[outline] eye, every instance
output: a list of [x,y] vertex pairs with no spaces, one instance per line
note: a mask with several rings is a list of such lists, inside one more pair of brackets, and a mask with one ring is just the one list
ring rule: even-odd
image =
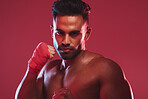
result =
[[71,36],[77,36],[81,33],[79,32],[72,32],[68,34]]
[[58,31],[54,33],[58,35],[61,36],[59,35],[64,35],[64,32],[63,32]]

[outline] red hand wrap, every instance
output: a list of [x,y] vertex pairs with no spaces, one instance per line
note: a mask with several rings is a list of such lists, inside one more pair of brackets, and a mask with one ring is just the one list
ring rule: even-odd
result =
[[32,56],[28,62],[28,67],[30,72],[36,75],[38,75],[38,74],[42,68],[46,63],[50,57],[50,52],[49,54],[48,48],[46,43],[41,42],[41,43],[38,44],[38,45],[34,51]]

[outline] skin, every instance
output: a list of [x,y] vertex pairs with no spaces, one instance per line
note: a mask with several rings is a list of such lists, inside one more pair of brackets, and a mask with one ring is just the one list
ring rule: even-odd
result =
[[[83,20],[82,16],[57,16],[54,20],[52,30],[53,34],[54,46],[56,50],[62,59],[63,60],[54,60],[49,62],[43,69],[41,74],[38,79],[42,79],[41,84],[43,87],[39,90],[44,93],[43,98],[46,99],[99,99],[132,99],[129,85],[124,77],[123,73],[120,67],[116,63],[109,59],[103,57],[102,55],[90,52],[90,51],[85,50],[85,42],[88,38],[90,33],[90,29],[87,28],[87,23]],[[58,50],[61,45],[74,47],[73,48],[72,50]],[[78,32],[72,33],[72,31],[80,31]],[[44,82],[43,80],[44,77]]]
[[53,35],[54,48],[49,45],[48,50],[51,56],[50,59],[54,57],[55,51],[56,50],[61,58],[61,59],[57,60],[53,60],[47,63],[42,69],[39,75],[37,76],[33,74],[27,70],[26,74],[18,88],[16,94],[16,99],[133,99],[129,84],[125,78],[120,66],[111,60],[106,58],[99,54],[88,51],[85,48],[85,42],[89,37],[91,30],[88,26],[87,22],[83,20],[82,16],[79,15],[75,16],[57,16],[53,21],[53,25],[51,28]]

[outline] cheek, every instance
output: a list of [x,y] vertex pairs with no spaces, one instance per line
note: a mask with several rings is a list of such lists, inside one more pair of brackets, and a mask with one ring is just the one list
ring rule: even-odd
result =
[[81,43],[82,36],[74,38],[71,40],[73,46],[78,47]]
[[53,38],[53,44],[56,50],[57,50],[59,45],[60,45],[60,38],[54,35]]
[[62,37],[61,37],[57,35],[55,35],[54,38],[58,45],[60,45],[62,42]]

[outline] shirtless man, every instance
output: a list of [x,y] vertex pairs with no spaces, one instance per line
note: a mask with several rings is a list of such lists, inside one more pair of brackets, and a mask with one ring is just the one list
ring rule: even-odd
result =
[[[18,99],[132,99],[132,93],[129,85],[120,67],[116,63],[111,60],[106,58],[99,54],[88,51],[85,48],[85,42],[89,37],[91,30],[89,26],[88,19],[90,9],[89,5],[85,3],[80,0],[58,0],[53,4],[53,8],[52,12],[53,16],[53,25],[51,26],[51,30],[53,34],[53,39],[54,47],[53,47],[42,42],[38,45],[28,63],[28,68],[26,73],[16,92],[15,98]],[[56,60],[50,60],[54,57],[55,49],[61,58],[62,59]]]

